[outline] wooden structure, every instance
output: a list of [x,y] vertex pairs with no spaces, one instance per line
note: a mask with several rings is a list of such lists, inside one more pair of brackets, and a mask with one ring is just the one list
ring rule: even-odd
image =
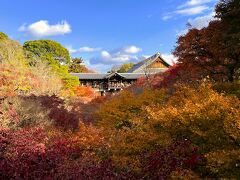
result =
[[129,73],[137,73],[152,74],[161,73],[167,70],[170,66],[161,56],[160,53],[156,53],[156,54],[142,61],[141,61],[133,66],[128,72]]
[[90,86],[101,93],[103,95],[107,92],[113,92],[121,90],[124,88],[129,86],[134,83],[137,79],[141,77],[145,77],[152,74],[161,73],[166,71],[170,65],[165,61],[164,61],[161,56],[159,52],[157,54],[134,65],[132,69],[131,69],[126,73],[116,73],[118,72],[110,73],[106,73],[102,74],[96,73],[72,73],[73,76],[77,76],[78,77],[80,81],[80,85],[85,86]]

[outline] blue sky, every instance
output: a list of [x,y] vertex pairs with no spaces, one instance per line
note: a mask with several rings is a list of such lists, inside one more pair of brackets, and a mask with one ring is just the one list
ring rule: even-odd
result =
[[171,54],[178,36],[186,32],[186,25],[189,21],[195,27],[200,29],[208,24],[214,14],[214,6],[218,0],[21,0],[0,0],[1,7],[0,16],[0,30],[6,33],[12,38],[22,43],[28,40],[39,39],[51,39],[59,42],[70,50],[72,57],[83,57],[87,66],[100,72],[104,72],[110,69],[114,66],[127,62],[138,62],[144,58],[154,54],[159,51],[167,61],[171,62],[174,58]]

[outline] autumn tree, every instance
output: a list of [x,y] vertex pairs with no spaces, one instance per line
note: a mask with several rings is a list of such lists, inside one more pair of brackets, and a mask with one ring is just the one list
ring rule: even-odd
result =
[[120,73],[125,73],[133,67],[134,63],[130,62],[131,63],[126,63],[122,65],[121,66],[117,72]]
[[30,65],[34,66],[37,62],[42,61],[48,63],[51,68],[52,68],[53,72],[56,72],[62,79],[64,83],[64,87],[67,88],[71,88],[78,85],[80,83],[79,82],[78,78],[69,75],[68,73],[68,69],[67,64],[71,63],[70,62],[70,55],[67,49],[60,44],[54,41],[50,40],[36,40],[34,41],[28,41],[24,43],[23,47],[29,60],[30,64]]
[[[167,179],[170,173],[180,168],[182,173],[186,170],[192,170],[201,177],[208,177],[212,178],[221,177],[230,177],[234,178],[239,177],[238,165],[239,159],[239,143],[240,133],[238,127],[240,113],[239,108],[240,103],[237,98],[225,96],[214,91],[209,83],[203,83],[195,88],[180,84],[176,85],[174,93],[162,90],[147,90],[134,94],[125,92],[103,104],[97,113],[98,119],[97,124],[103,128],[110,140],[111,157],[118,166],[125,167],[135,172],[142,171],[141,166],[147,171],[145,175],[153,176],[157,178],[166,176]],[[141,164],[141,160],[138,158],[140,154],[144,154],[150,152],[149,164]]]
[[19,93],[40,94],[57,94],[62,87],[62,83],[58,75],[54,73],[46,62],[36,62],[34,66],[29,66],[29,60],[25,56],[23,48],[18,42],[10,39],[3,32],[0,35],[0,96],[4,96],[15,95]]
[[36,40],[32,41],[29,41],[25,42],[23,46],[24,50],[26,50],[28,57],[31,57],[33,61],[34,59],[37,60],[36,58],[38,57],[42,59],[40,60],[48,60],[50,64],[51,63],[56,63],[56,62],[68,64],[70,63],[70,55],[67,49],[57,42],[50,40]]
[[221,0],[217,6],[216,9],[216,17],[220,19],[223,26],[222,38],[222,42],[223,42],[225,46],[224,49],[222,49],[225,53],[226,57],[229,62],[229,68],[232,74],[235,74],[235,78],[239,78],[240,74],[240,22],[240,2],[237,0]]
[[177,46],[173,54],[178,57],[178,61],[184,65],[190,66],[189,70],[193,69],[197,69],[200,73],[201,77],[200,78],[204,77],[209,76],[213,79],[219,81],[232,81],[239,78],[238,72],[240,67],[239,52],[239,19],[239,2],[231,0],[232,1],[221,1],[216,8],[217,14],[218,19],[213,21],[209,23],[209,26],[200,30],[192,28],[186,35],[180,36],[177,42]]
[[69,73],[88,73],[92,71],[90,70],[84,65],[83,64],[84,61],[83,58],[79,57],[81,58],[72,58],[70,64],[68,68]]
[[5,33],[1,32],[0,33],[0,39],[7,39],[8,37]]

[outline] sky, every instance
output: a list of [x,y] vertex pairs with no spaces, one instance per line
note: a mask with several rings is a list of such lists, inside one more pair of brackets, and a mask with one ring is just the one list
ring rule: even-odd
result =
[[120,65],[124,63],[131,62],[135,63],[158,52],[160,52],[165,60],[171,63],[176,59],[171,53],[176,45],[177,38],[187,32],[187,28],[186,24],[189,23],[194,27],[200,29],[208,25],[209,21],[213,19],[214,14],[214,10],[217,0],[0,0],[1,7],[0,16],[0,31],[6,33],[9,37],[18,41],[22,44],[27,40],[48,39],[57,41],[70,50],[71,57],[81,57],[84,59],[86,66],[99,72],[105,72],[111,69],[111,67]]

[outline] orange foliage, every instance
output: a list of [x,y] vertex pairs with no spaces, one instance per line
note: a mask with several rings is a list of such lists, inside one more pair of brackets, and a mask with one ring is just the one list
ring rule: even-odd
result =
[[[227,169],[234,168],[234,154],[230,155],[224,155],[226,150],[230,153],[234,151],[238,147],[238,143],[240,139],[239,126],[240,118],[240,101],[234,97],[227,97],[214,91],[210,85],[203,83],[199,87],[193,88],[185,86],[181,84],[175,86],[175,92],[171,92],[171,95],[167,94],[167,91],[159,90],[144,90],[142,93],[134,94],[130,92],[124,92],[111,100],[106,102],[97,112],[98,120],[97,124],[105,129],[106,136],[110,138],[110,147],[112,154],[112,159],[119,165],[138,171],[141,164],[138,157],[142,152],[154,150],[157,147],[165,147],[180,140],[189,140],[193,144],[199,148],[199,152],[208,160],[208,154],[220,149],[226,159],[224,165],[225,169],[220,172],[226,170],[225,174],[227,178],[230,173]],[[205,168],[200,171],[208,172],[210,169]],[[233,177],[236,177],[240,174],[236,171]],[[214,159],[208,162],[215,162]]]
[[[26,68],[28,67],[22,68],[14,67],[10,65],[5,64],[0,64],[0,97],[4,97],[13,96],[21,94],[29,95],[30,94],[53,94],[58,93],[61,87],[61,83],[59,77],[58,77],[54,75],[48,75],[49,72],[48,69],[39,69],[38,68],[39,74],[36,73],[34,69]],[[41,73],[45,73],[47,77],[42,77]]]
[[73,90],[76,96],[79,97],[94,97],[95,94],[93,89],[90,87],[80,86],[78,86],[73,89]]

